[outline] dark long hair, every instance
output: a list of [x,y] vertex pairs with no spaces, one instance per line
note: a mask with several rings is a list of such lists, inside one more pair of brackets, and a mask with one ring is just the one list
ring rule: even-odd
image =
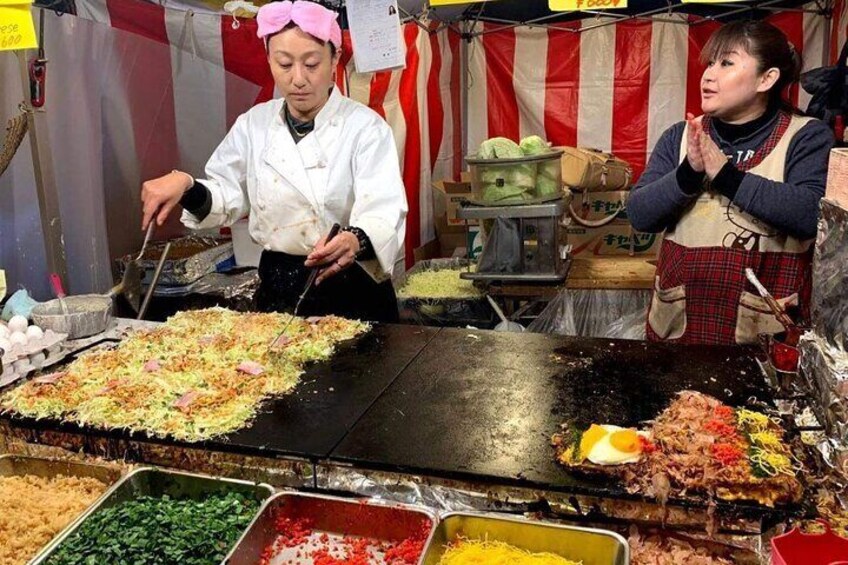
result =
[[706,64],[710,61],[715,61],[736,48],[741,47],[757,61],[759,74],[771,68],[777,68],[780,72],[779,78],[769,92],[769,104],[779,104],[783,109],[792,113],[801,114],[803,113],[789,101],[785,94],[789,86],[799,80],[801,65],[800,58],[795,48],[788,40],[784,33],[772,24],[759,20],[750,20],[727,23],[711,36],[701,53],[701,63]]

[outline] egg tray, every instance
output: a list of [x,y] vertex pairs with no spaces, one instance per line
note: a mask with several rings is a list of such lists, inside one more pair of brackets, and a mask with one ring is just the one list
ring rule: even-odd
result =
[[67,334],[56,333],[48,329],[42,338],[22,348],[17,346],[6,352],[0,358],[2,369],[0,373],[0,388],[9,385],[28,375],[34,371],[61,361],[66,356],[62,346],[67,341]]

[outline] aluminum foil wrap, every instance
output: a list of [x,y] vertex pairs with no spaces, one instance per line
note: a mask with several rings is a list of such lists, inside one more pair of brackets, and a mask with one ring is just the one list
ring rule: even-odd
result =
[[821,209],[813,268],[812,316],[815,331],[833,345],[845,349],[848,341],[848,210],[829,200],[823,199],[821,203]]
[[715,511],[714,507],[701,507],[668,505],[664,507],[650,500],[599,497],[516,486],[508,486],[452,480],[427,476],[369,470],[331,464],[325,465],[319,464],[316,469],[316,488],[344,492],[401,503],[426,506],[441,513],[459,511],[503,512],[516,514],[541,513],[550,518],[569,519],[602,519],[628,523],[653,524],[689,530],[718,531],[760,535],[770,526],[758,518]]
[[192,291],[201,294],[213,295],[228,300],[238,299],[251,301],[259,285],[259,278],[257,269],[251,269],[241,273],[233,274],[212,273],[203,277],[193,286]]
[[112,319],[112,299],[102,295],[90,294],[56,299],[37,305],[32,311],[32,321],[43,329],[67,335],[69,339],[78,339],[94,335],[104,331]]
[[840,471],[843,476],[848,476],[848,354],[825,338],[812,332],[807,332],[801,339],[799,346],[801,352],[800,364],[805,386],[810,395],[810,404],[818,420],[824,427],[827,438],[816,445],[828,465]]
[[[182,286],[191,284],[207,274],[235,266],[233,246],[232,241],[194,235],[173,239],[169,255],[164,264],[158,284],[162,286]],[[165,246],[165,241],[151,242],[138,264],[142,271],[142,285],[149,285],[152,281],[154,271]],[[136,258],[133,254],[119,259],[121,273],[128,262]]]

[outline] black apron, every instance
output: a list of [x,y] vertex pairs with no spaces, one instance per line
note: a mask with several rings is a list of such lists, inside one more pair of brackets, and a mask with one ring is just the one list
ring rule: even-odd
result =
[[[297,314],[302,317],[332,315],[358,320],[394,323],[400,321],[396,295],[390,279],[379,284],[355,262],[351,267],[311,288],[304,299]],[[260,284],[256,294],[256,306],[259,311],[292,313],[304,289],[311,270],[303,265],[307,257],[271,251],[263,251],[258,269]]]

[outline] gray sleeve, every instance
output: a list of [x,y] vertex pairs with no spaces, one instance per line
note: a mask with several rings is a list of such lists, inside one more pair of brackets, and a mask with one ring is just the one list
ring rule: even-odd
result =
[[802,239],[810,239],[816,237],[819,204],[819,200],[824,196],[830,148],[834,145],[834,136],[829,127],[817,119],[804,126],[793,138],[788,149],[783,182],[776,182],[748,172],[741,183],[733,202],[753,216],[790,235]]
[[639,231],[658,233],[673,225],[697,195],[686,194],[678,184],[676,171],[679,163],[680,145],[686,122],[679,122],[665,131],[654,148],[646,169],[630,192],[627,202],[627,214],[634,228]]

